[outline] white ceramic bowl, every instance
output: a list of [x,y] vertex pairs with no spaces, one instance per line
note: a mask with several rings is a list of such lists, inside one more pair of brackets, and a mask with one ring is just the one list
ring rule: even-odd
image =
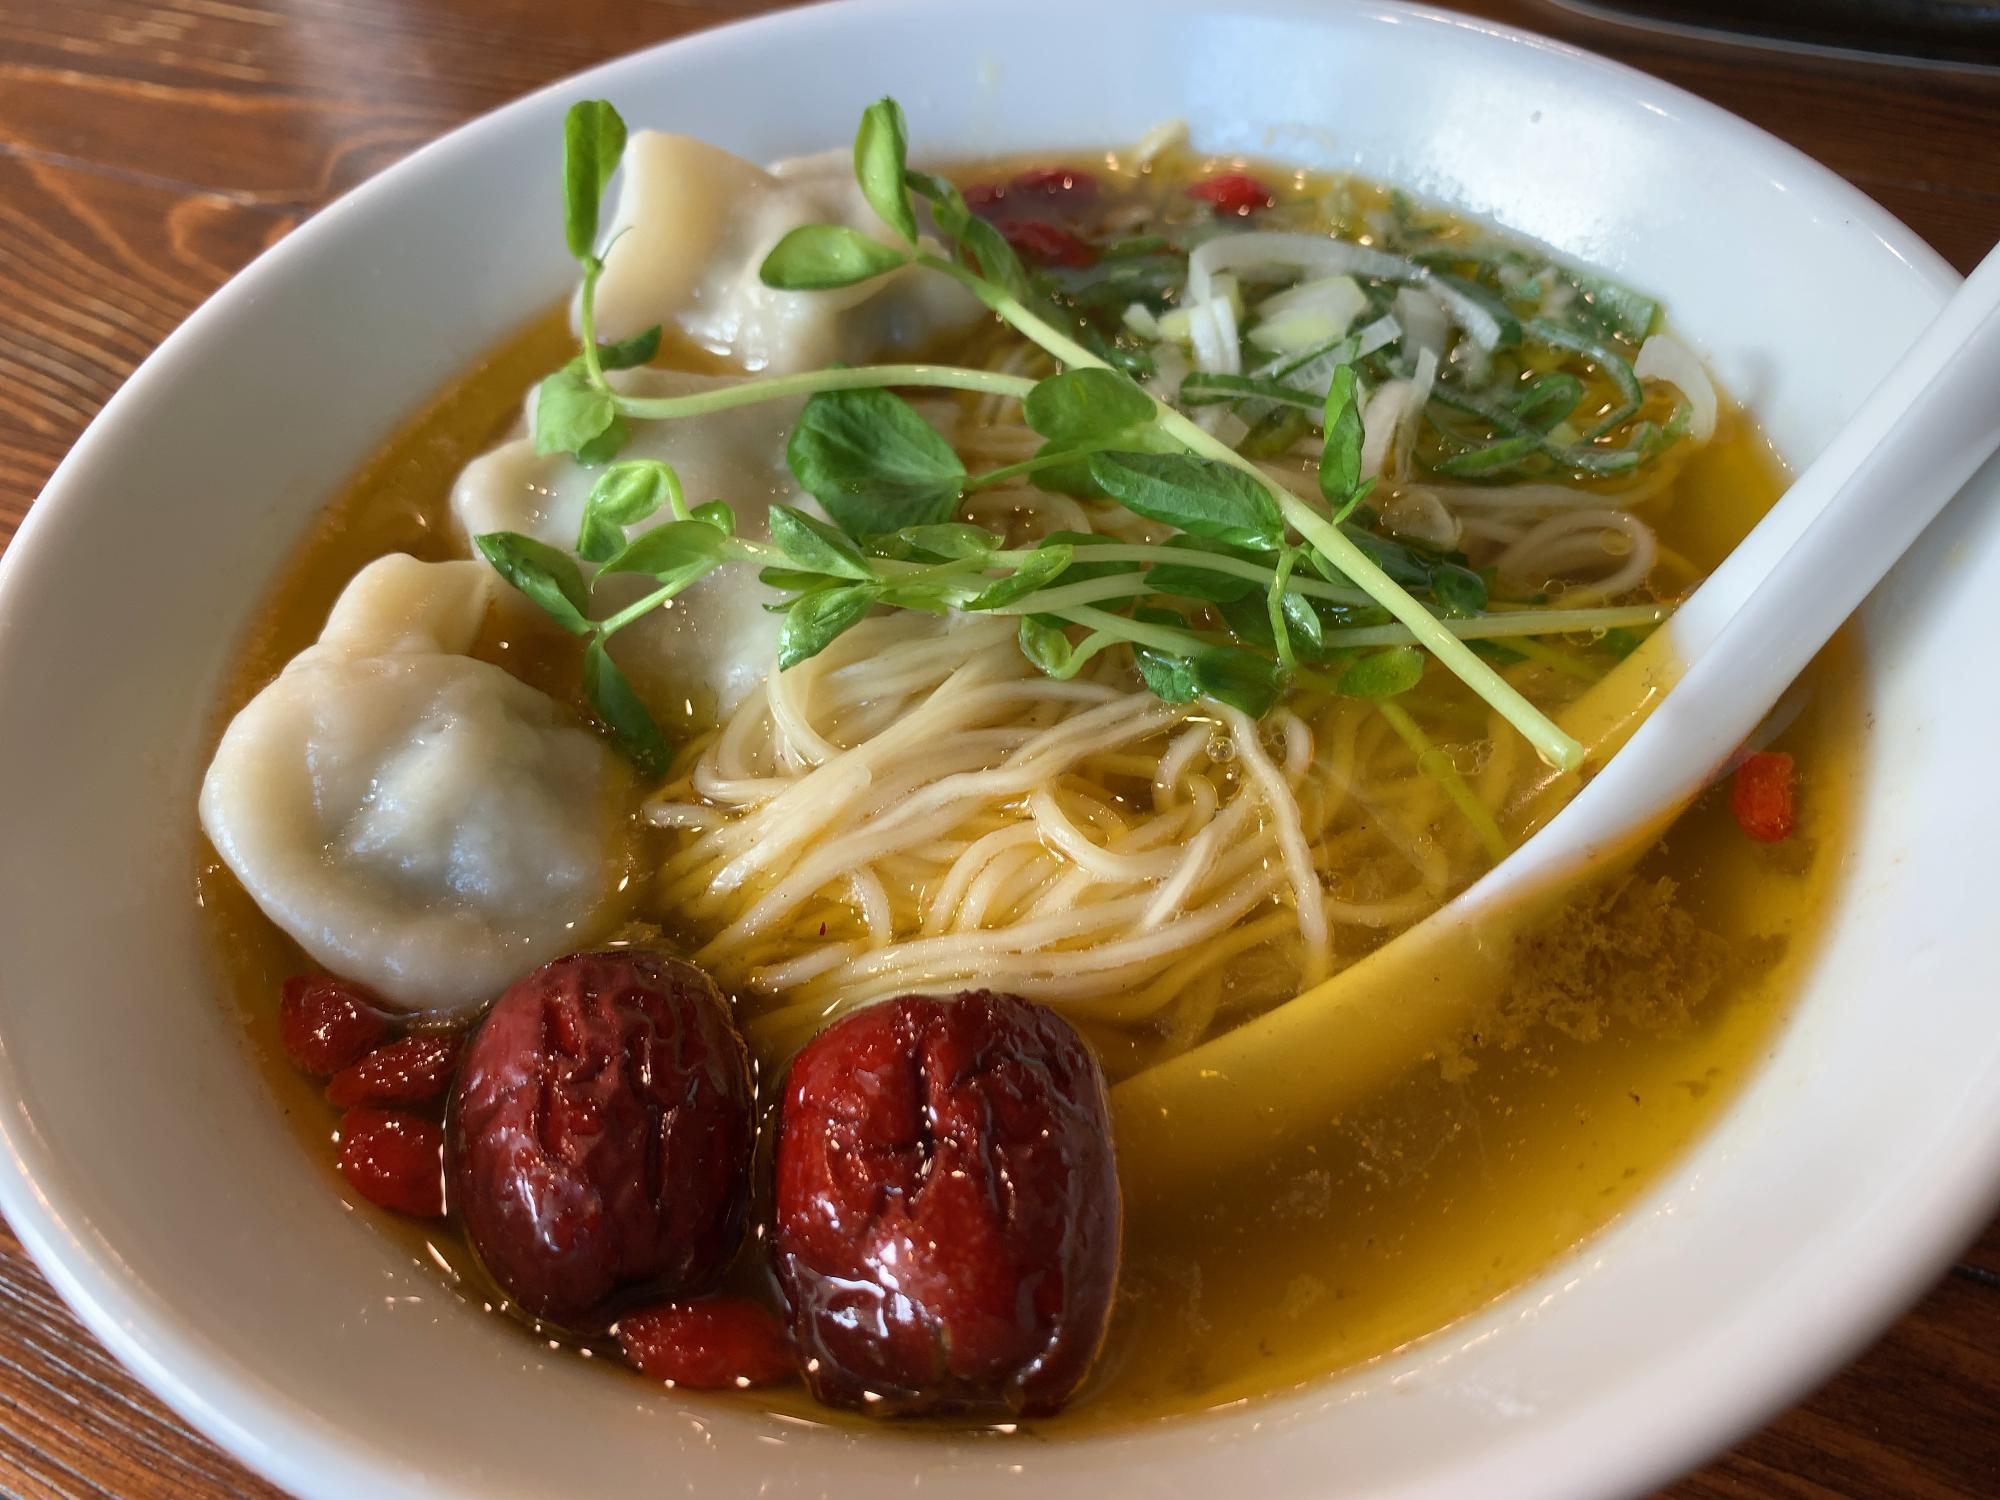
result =
[[610,96],[634,122],[696,132],[761,158],[843,142],[868,98],[900,95],[924,150],[942,155],[1126,141],[1162,116],[1186,115],[1200,144],[1356,168],[1514,225],[1669,297],[1674,314],[1795,463],[1808,459],[1939,302],[1953,278],[1911,233],[1827,172],[1735,119],[1651,79],[1514,32],[1396,5],[1297,0],[1022,0],[985,5],[869,0],[732,27],[625,60],[514,105],[416,155],[294,233],[191,318],[110,403],[37,504],[0,575],[0,1205],[43,1267],[98,1334],[176,1409],[267,1476],[307,1496],[804,1495],[1210,1495],[1252,1482],[1260,1495],[1602,1497],[1633,1492],[1702,1457],[1801,1392],[1909,1300],[1989,1211],[2000,1172],[2000,1051],[1990,953],[1996,698],[1966,675],[2000,585],[2000,511],[1990,470],[1869,606],[1870,769],[1838,918],[1795,1021],[1747,1094],[1691,1156],[1607,1234],[1489,1311],[1366,1371],[1213,1417],[1074,1443],[948,1442],[811,1430],[610,1380],[452,1302],[430,1273],[338,1200],[277,1112],[207,982],[191,889],[194,790],[219,677],[266,578],[340,479],[422,396],[568,282],[554,205],[561,111],[575,96]]

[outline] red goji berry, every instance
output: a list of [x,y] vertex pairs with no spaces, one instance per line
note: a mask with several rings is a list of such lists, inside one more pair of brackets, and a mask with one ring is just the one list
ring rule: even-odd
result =
[[279,1040],[288,1058],[304,1072],[322,1078],[344,1069],[382,1042],[390,1030],[389,1020],[375,1005],[366,991],[341,979],[323,975],[297,975],[284,981],[279,1008]]
[[1277,200],[1274,193],[1259,179],[1240,172],[1226,172],[1205,179],[1187,188],[1188,195],[1212,203],[1220,212],[1246,216],[1255,211],[1275,206]]
[[327,1087],[327,1097],[337,1108],[423,1105],[442,1098],[449,1086],[462,1045],[462,1037],[454,1033],[418,1033],[374,1050],[334,1075]]
[[415,1114],[358,1108],[346,1111],[340,1122],[339,1169],[360,1194],[375,1204],[413,1217],[441,1217],[445,1210],[442,1127]]
[[627,1359],[646,1376],[689,1389],[731,1389],[778,1382],[795,1374],[794,1356],[786,1332],[773,1312],[746,1297],[722,1296],[692,1302],[663,1304],[620,1318],[615,1329]]
[[1004,237],[1023,257],[1038,264],[1080,269],[1091,265],[1097,260],[1097,251],[1086,241],[1072,231],[1046,221],[1030,220],[1002,222],[999,226]]
[[1732,814],[1745,833],[1759,842],[1776,843],[1790,836],[1795,826],[1794,790],[1795,764],[1793,756],[1786,752],[1762,751],[1751,754],[1738,766],[1732,785],[1730,801]]
[[1093,201],[1099,194],[1099,183],[1095,176],[1085,171],[1059,165],[1026,170],[1016,175],[1009,185],[1010,191],[1021,196],[1038,195],[1043,197],[1080,202]]

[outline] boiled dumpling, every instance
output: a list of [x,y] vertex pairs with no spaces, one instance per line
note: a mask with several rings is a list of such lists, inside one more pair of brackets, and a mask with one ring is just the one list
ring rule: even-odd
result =
[[461,1012],[480,1007],[526,971],[604,936],[623,916],[634,783],[624,764],[565,707],[496,666],[467,656],[497,595],[497,576],[482,562],[427,563],[396,554],[372,563],[349,582],[319,638],[239,712],[222,737],[201,789],[200,817],[209,839],[264,912],[321,964],[409,1010]]
[[758,271],[768,251],[791,229],[811,223],[842,223],[890,243],[894,237],[869,208],[854,178],[850,154],[837,151],[780,162],[768,170],[692,137],[640,130],[626,144],[616,208],[606,236],[618,236],[597,286],[595,308],[600,338],[622,339],[660,322],[747,370],[786,373],[914,350],[944,331],[967,327],[982,315],[981,306],[961,287],[938,273],[911,268],[846,289],[786,293],[763,286]]
[[[725,715],[772,670],[781,618],[762,607],[780,596],[757,580],[755,569],[730,566],[694,584],[674,600],[615,634],[610,652],[673,738]],[[690,505],[721,498],[733,508],[742,535],[767,536],[769,507],[775,500],[814,507],[797,493],[784,458],[787,437],[800,412],[800,397],[729,409],[686,420],[638,422],[620,460],[655,458],[674,467]],[[587,495],[601,473],[562,455],[537,455],[531,440],[519,437],[469,463],[453,487],[452,514],[466,544],[482,532],[515,531],[573,552]],[[652,397],[688,394],[735,382],[659,368],[615,372],[610,378],[625,393]],[[600,615],[631,601],[653,586],[649,579],[613,576],[596,589]]]

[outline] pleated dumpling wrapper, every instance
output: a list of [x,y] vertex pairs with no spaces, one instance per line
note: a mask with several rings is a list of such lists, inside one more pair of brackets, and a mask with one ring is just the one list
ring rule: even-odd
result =
[[358,573],[338,599],[320,636],[237,714],[222,737],[201,789],[199,817],[211,842],[263,911],[316,961],[407,1010],[447,1014],[474,1011],[539,964],[603,937],[624,915],[635,786],[630,769],[571,710],[497,666],[469,655],[496,601],[498,578],[483,562],[428,563],[401,554],[380,558]]
[[765,286],[758,273],[767,254],[790,230],[815,223],[839,223],[890,244],[894,236],[869,207],[856,182],[850,152],[835,151],[781,161],[768,169],[692,137],[642,129],[631,136],[623,155],[617,204],[602,241],[605,269],[594,294],[599,338],[624,339],[657,323],[747,371],[783,374],[916,352],[942,333],[970,328],[985,312],[967,290],[936,272],[908,267],[850,287],[821,291],[782,291]]

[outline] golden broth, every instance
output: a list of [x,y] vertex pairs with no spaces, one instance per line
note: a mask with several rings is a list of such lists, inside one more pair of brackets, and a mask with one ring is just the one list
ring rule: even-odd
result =
[[[1596,944],[1633,990],[1623,998],[1567,993],[1536,965],[1501,1010],[1353,1114],[1169,1211],[1135,1209],[1128,1225],[1121,1289],[1105,1354],[1070,1413],[1037,1428],[1064,1431],[1188,1411],[1276,1391],[1383,1354],[1449,1325],[1547,1266],[1627,1205],[1709,1124],[1772,1045],[1826,907],[1851,798],[1858,733],[1853,643],[1843,637],[1805,675],[1801,709],[1775,743],[1795,753],[1802,772],[1799,832],[1783,846],[1755,845],[1734,826],[1722,790],[1708,794],[1637,867],[1614,914],[1571,914],[1547,936],[1551,945]],[[525,387],[572,351],[563,316],[553,311],[524,327],[394,436],[344,487],[271,590],[228,686],[215,729],[317,633],[338,591],[367,560],[396,549],[433,559],[452,555],[446,502],[453,477],[515,419]],[[340,1192],[327,1142],[336,1114],[276,1047],[276,994],[284,976],[310,967],[204,848],[198,888],[216,939],[223,988],[285,1109]],[[1778,495],[1782,478],[1759,433],[1728,412],[1714,442],[1687,458],[1669,492],[1648,504],[1668,566],[1710,570]],[[421,1259],[449,1262],[461,1292],[476,1304],[495,1301],[454,1232],[377,1215]],[[561,697],[576,698],[575,663],[542,644],[493,638],[480,651]],[[733,1397],[803,1416],[842,1421],[791,1388]],[[1334,183],[1358,212],[1387,212],[1380,190]],[[751,1239],[738,1270],[739,1283],[767,1282]],[[1661,980],[1665,942],[1700,959]],[[695,351],[678,350],[674,362],[709,367]]]

